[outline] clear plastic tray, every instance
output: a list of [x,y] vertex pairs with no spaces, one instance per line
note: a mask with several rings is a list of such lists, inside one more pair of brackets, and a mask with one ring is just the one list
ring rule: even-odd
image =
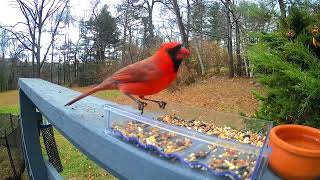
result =
[[[176,104],[170,107],[166,107],[167,111],[160,111],[159,108],[151,107],[142,116],[138,110],[128,107],[123,109],[113,105],[105,105],[106,119],[106,132],[111,134],[129,143],[135,144],[139,148],[153,152],[163,158],[177,160],[180,165],[189,167],[209,176],[226,176],[232,179],[260,179],[268,159],[269,149],[267,148],[269,131],[272,127],[272,123],[267,121],[252,119],[231,114],[214,112],[207,109],[185,106]],[[260,142],[256,143],[245,142],[243,137],[233,138],[229,135],[223,135],[215,133],[209,135],[205,132],[201,132],[200,128],[192,128],[184,126],[178,123],[179,121],[183,122],[202,123],[207,125],[214,124],[211,129],[226,133],[235,133],[234,137],[245,134],[247,139],[251,136],[260,138]],[[169,122],[171,117],[173,123]]]

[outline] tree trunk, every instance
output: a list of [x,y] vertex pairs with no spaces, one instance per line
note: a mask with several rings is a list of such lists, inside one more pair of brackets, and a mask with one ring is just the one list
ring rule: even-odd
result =
[[35,47],[33,43],[32,48],[32,78],[35,78],[35,55],[34,50],[35,52]]
[[30,33],[32,37],[32,78],[35,78],[35,49],[36,41],[35,36],[36,30],[36,26],[34,26],[33,29],[33,33],[30,32]]
[[[141,48],[143,52],[147,49],[145,48],[148,47],[148,23],[145,18],[142,19],[143,27],[143,38],[142,38],[144,43],[142,44],[141,45],[142,48]],[[143,54],[140,50],[139,52],[138,59],[141,59],[145,57],[140,58],[142,57],[140,57],[142,53],[143,55],[141,56],[145,56],[145,54]]]
[[185,47],[187,48],[189,47],[189,43],[187,35],[185,29],[182,19],[180,12],[180,10],[177,0],[172,0],[173,4],[173,6],[174,12],[176,16],[179,29],[181,36],[182,41]]
[[76,69],[77,75],[77,79],[76,77],[78,83],[79,81],[79,64],[80,64],[78,60],[77,59]]
[[42,17],[44,1],[42,1],[40,7],[38,22],[38,27],[37,25],[38,33],[38,37],[37,41],[38,41],[36,45],[37,51],[36,55],[37,67],[37,72],[36,77],[39,78],[40,78],[41,68],[41,38],[43,25],[43,21]]
[[54,40],[52,40],[52,44],[51,51],[52,55],[51,56],[51,61],[50,68],[51,66],[50,71],[50,79],[52,83],[53,81],[53,61],[54,57],[53,59],[54,53]]
[[249,64],[249,67],[252,67],[250,69],[249,77],[250,76],[251,77],[255,76],[254,75],[253,71],[254,73],[253,69],[254,71],[254,65],[253,64],[250,66]]
[[199,43],[199,41],[198,36],[196,40],[197,42],[195,46],[196,51],[198,58],[201,70],[201,75],[204,76],[205,75],[205,71],[203,63],[200,52],[199,51],[199,47],[198,49]]
[[286,9],[285,5],[284,0],[278,0],[279,5],[281,14],[281,18],[285,18],[286,16]]
[[190,0],[187,0],[187,25],[186,32],[186,36],[189,37],[191,24],[191,9]]
[[147,46],[149,47],[153,45],[154,37],[154,33],[153,16],[153,9],[155,2],[155,0],[152,0],[151,3],[151,5],[148,0],[145,0],[146,5],[147,3],[148,17],[148,23],[147,28],[148,26],[147,32],[148,30]]
[[41,66],[41,60],[40,53],[41,49],[40,51],[41,48],[40,45],[37,45],[37,52],[36,56],[37,68],[36,78],[40,78]]
[[77,53],[77,49],[74,54],[74,81],[77,80],[77,57],[76,59]]
[[71,87],[72,81],[71,66],[71,60],[70,56],[71,48],[71,41],[69,37],[68,44],[68,52],[67,56],[68,62],[68,80]]
[[240,78],[242,75],[242,64],[240,48],[240,23],[238,18],[235,22],[236,28],[236,34],[235,32],[236,40],[236,50],[237,66],[237,73]]
[[70,58],[69,56],[68,67],[68,75],[69,83],[68,81],[70,88],[72,84],[72,80],[71,69],[71,63]]
[[229,57],[228,56],[229,62],[229,76],[230,78],[234,77],[234,73],[233,56],[232,37],[232,26],[230,13],[229,8],[229,1],[227,0],[226,3],[226,9],[227,19],[228,25],[227,23],[228,35],[228,42],[227,40],[228,48],[228,55]]
[[[188,37],[186,32],[185,27],[183,23],[181,14],[180,13],[180,9],[177,0],[172,0],[173,6],[173,10],[176,16],[179,29],[183,45],[188,49],[189,48],[189,44]],[[186,73],[184,74],[187,78],[185,80],[186,84],[189,84],[195,82],[195,80],[193,75],[191,72],[192,68],[191,66],[190,59],[189,58],[184,60],[187,70],[189,71],[187,75]]]
[[248,64],[246,59],[244,59],[244,63],[245,67],[246,76],[249,77],[249,73]]
[[132,63],[134,63],[133,59],[133,55],[131,51],[132,42],[132,38],[133,34],[132,36],[132,31],[131,27],[128,27],[129,35],[129,40],[128,47],[129,45],[128,50],[128,52],[131,64]]
[[65,86],[66,82],[66,58],[64,53],[63,55],[63,83]]
[[62,84],[61,83],[61,76],[60,63],[61,61],[59,56],[58,67],[58,85]]
[[152,14],[153,12],[153,6],[151,6],[151,7],[148,11],[148,28],[149,36],[148,41],[149,45],[152,45],[153,43],[154,37],[154,33],[153,18]]
[[38,41],[36,45],[37,52],[36,55],[37,70],[36,77],[39,78],[40,78],[41,66],[41,47],[40,43],[41,45],[41,40],[42,26],[41,21],[40,21],[38,29],[39,33],[38,31]]
[[[123,65],[126,65],[127,64],[127,60],[125,63],[126,53],[126,43],[127,37],[128,21],[128,7],[127,7],[124,14],[124,25],[123,34],[122,49],[121,61]],[[127,1],[127,5],[129,6],[129,0]]]

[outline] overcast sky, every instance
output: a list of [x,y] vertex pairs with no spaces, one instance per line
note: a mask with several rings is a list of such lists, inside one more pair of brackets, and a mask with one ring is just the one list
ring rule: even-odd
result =
[[[3,26],[10,26],[14,25],[18,22],[25,22],[25,19],[20,11],[17,7],[17,3],[16,0],[0,0],[0,24]],[[91,4],[92,0],[70,0],[71,13],[78,21],[82,17],[89,18],[92,10],[92,6]],[[155,28],[164,34],[170,34],[170,31],[163,27],[163,23],[166,18],[174,18],[174,14],[166,14],[165,17],[161,17],[160,12],[160,5],[155,5],[153,13],[153,22],[155,26],[161,28]],[[100,8],[106,4],[109,6],[109,10],[114,17],[117,15],[116,9],[116,5],[122,1],[119,0],[100,0]],[[47,48],[51,41],[51,35],[48,33],[43,33],[41,36],[42,42],[41,44],[42,46],[41,50],[42,58]],[[69,32],[70,38],[72,42],[76,43],[79,37],[79,29],[76,22],[73,26],[72,23]],[[57,36],[57,46],[61,45],[64,41],[64,36]],[[167,24],[166,25],[167,28],[173,28],[174,33],[177,34],[179,31],[176,25],[172,27]],[[14,30],[21,30],[21,26],[25,28],[27,26],[21,25]],[[28,52],[30,56],[32,52]],[[27,31],[26,28],[22,30]],[[60,31],[63,33],[66,31]],[[49,55],[51,52],[49,50]]]
[[[25,19],[19,9],[15,7],[17,1],[13,0],[0,0],[0,24],[6,26],[8,26],[16,24],[17,22],[21,22],[25,21]],[[82,17],[87,15],[88,16],[90,12],[91,7],[90,2],[90,0],[70,0],[71,10],[72,15],[73,15],[79,18],[80,16]],[[114,0],[101,0],[101,5],[108,4],[110,8],[109,9],[114,16],[115,14],[115,4],[120,1]],[[77,28],[73,28],[72,30],[76,32],[70,34],[74,35],[72,36],[77,36]],[[75,38],[77,37],[72,37]]]
[[[19,9],[17,8],[17,4],[16,0],[0,0],[0,24],[4,26],[10,26],[14,25],[18,22],[24,22],[25,19]],[[91,13],[92,9],[91,0],[70,0],[71,13],[78,21],[82,17],[89,17]],[[157,27],[162,26],[163,22],[165,18],[169,18],[170,14],[166,14],[166,17],[160,17],[160,6],[154,6],[153,19],[154,25]],[[119,0],[100,0],[100,9],[103,5],[108,4],[109,10],[114,17],[116,16],[116,10],[115,6],[121,1]],[[75,25],[71,25],[69,32],[71,41],[76,42],[79,37],[79,30],[76,22]],[[42,45],[43,47],[41,52],[43,53],[46,49],[47,45],[49,45],[51,36],[47,33],[42,33]],[[167,33],[165,29],[161,28],[157,28],[163,33]],[[57,41],[62,43],[64,38],[60,37]],[[22,28],[17,27],[16,30],[18,29]],[[177,28],[174,30],[178,32]]]
[[[19,21],[23,20],[23,17],[17,8],[14,8],[14,4],[16,4],[16,0],[0,0],[0,23],[4,25],[10,25],[14,24]],[[77,14],[77,16],[83,16],[85,12],[86,11],[90,10],[90,0],[70,0],[70,4],[72,8],[72,12],[73,14]],[[111,12],[112,10],[112,14],[114,14],[114,5],[117,4],[118,0],[101,0],[101,4],[108,4],[110,7]]]
[[[17,7],[16,4],[17,6],[16,0],[0,0],[0,24],[4,26],[10,26],[14,25],[18,22],[23,22],[26,20],[25,19],[20,11]],[[92,7],[90,4],[90,0],[70,0],[71,12],[72,15],[76,17],[77,20],[81,17],[87,17],[90,15]],[[115,6],[119,1],[115,0],[101,0],[100,6],[104,6],[102,5],[107,4],[109,5],[109,12],[110,10],[113,16],[115,16],[116,15]],[[74,42],[77,41],[79,32],[78,28],[76,23],[76,25],[71,25],[70,32],[69,30],[71,40]],[[49,44],[50,40],[50,35],[46,33],[47,34],[43,34],[42,38],[44,42],[41,44],[45,47]],[[42,52],[43,53],[45,49],[43,49]]]

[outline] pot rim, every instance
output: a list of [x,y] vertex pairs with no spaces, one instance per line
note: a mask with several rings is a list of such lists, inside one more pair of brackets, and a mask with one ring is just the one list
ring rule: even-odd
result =
[[320,148],[319,150],[315,150],[307,149],[295,146],[286,142],[277,136],[276,133],[277,132],[281,129],[286,129],[290,127],[293,131],[299,129],[305,129],[308,131],[314,132],[317,134],[319,134],[319,139],[320,137],[320,130],[311,127],[300,125],[286,124],[288,125],[279,125],[271,129],[270,137],[270,141],[274,142],[273,143],[286,151],[290,151],[292,153],[299,155],[310,157],[320,157]]

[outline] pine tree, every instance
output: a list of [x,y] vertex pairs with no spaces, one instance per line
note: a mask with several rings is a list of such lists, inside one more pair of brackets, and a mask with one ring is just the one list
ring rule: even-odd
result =
[[261,101],[261,105],[256,115],[259,118],[273,120],[276,124],[289,123],[298,123],[320,128],[320,60],[316,50],[320,47],[315,47],[312,42],[316,34],[310,32],[311,27],[319,26],[319,19],[311,14],[296,7],[291,7],[288,17],[281,22],[281,26],[277,32],[261,35],[259,37],[259,43],[251,47],[248,51],[248,56],[254,65],[254,69],[257,75],[259,82],[265,86],[265,92],[261,93],[256,93],[257,98]]

